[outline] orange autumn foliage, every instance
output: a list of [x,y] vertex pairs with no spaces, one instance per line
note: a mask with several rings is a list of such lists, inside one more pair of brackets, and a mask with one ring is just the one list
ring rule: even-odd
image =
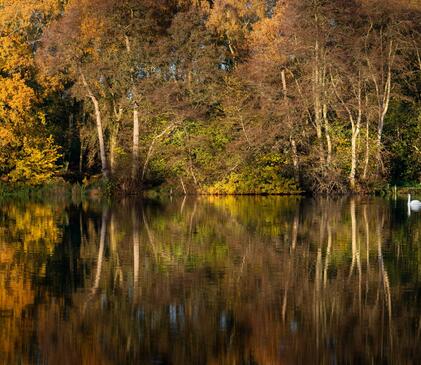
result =
[[[60,155],[54,145],[49,142],[49,135],[45,123],[45,114],[42,110],[41,105],[43,95],[39,95],[36,77],[37,72],[34,60],[34,47],[43,28],[58,9],[57,2],[49,0],[35,1],[28,0],[16,1],[5,0],[0,2],[0,128],[1,145],[0,154],[0,174],[25,183],[36,184],[48,180],[56,170],[56,162]],[[27,153],[28,144],[36,155],[46,155],[45,147],[52,155],[52,163],[46,170],[45,166],[41,167]],[[23,164],[31,170],[24,175],[18,171]],[[48,85],[48,79],[44,77],[43,82],[44,90]]]

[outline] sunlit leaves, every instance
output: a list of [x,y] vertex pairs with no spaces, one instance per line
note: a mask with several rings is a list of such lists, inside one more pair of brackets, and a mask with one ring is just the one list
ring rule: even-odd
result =
[[12,173],[9,177],[12,181],[29,182],[35,185],[47,180],[56,172],[56,162],[59,156],[57,148],[46,132],[45,114],[41,109],[41,96],[38,91],[37,82],[41,81],[44,88],[49,88],[49,83],[57,89],[57,84],[54,79],[43,77],[41,73],[37,73],[34,60],[34,54],[40,33],[48,21],[59,8],[59,2],[50,0],[36,1],[27,0],[15,1],[6,0],[0,3],[1,8],[0,15],[0,134],[2,138],[0,144],[0,175]]
[[57,171],[57,161],[60,156],[58,149],[53,140],[50,136],[48,139],[39,141],[29,141],[25,137],[23,144],[21,153],[14,169],[9,175],[12,182],[25,182],[34,185],[39,185],[51,179]]

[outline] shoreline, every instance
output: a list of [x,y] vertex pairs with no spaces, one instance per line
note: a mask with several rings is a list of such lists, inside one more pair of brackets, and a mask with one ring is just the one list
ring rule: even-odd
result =
[[207,196],[222,197],[229,196],[242,197],[263,196],[267,197],[272,196],[276,197],[283,196],[287,197],[312,196],[323,196],[327,197],[348,196],[390,196],[395,197],[408,194],[421,195],[421,186],[390,186],[382,191],[364,192],[351,192],[340,194],[320,194],[303,191],[296,191],[277,193],[209,193],[201,191],[191,192],[180,192],[171,190],[149,189],[143,191],[127,192],[119,191],[109,184],[105,183],[96,183],[84,185],[78,183],[72,184],[68,182],[63,181],[34,186],[16,184],[0,183],[0,199],[11,199],[16,198],[20,199],[69,198],[73,200],[96,199],[124,198],[136,196],[146,198],[168,197]]

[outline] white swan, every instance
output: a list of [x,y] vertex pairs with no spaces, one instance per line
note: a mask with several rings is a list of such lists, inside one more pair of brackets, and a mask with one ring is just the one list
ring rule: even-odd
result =
[[421,211],[421,201],[417,200],[412,200],[411,202],[411,196],[412,195],[408,194],[408,209],[412,210],[413,211]]

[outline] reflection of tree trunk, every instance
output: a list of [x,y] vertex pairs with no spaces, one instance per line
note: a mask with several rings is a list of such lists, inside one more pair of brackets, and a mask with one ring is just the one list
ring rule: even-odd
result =
[[356,199],[352,198],[350,204],[351,226],[351,234],[352,256],[352,261],[349,276],[350,277],[352,276],[353,270],[355,266],[355,264],[357,265],[357,269],[360,275],[361,275],[361,269],[360,256],[359,249],[357,245],[357,230],[356,213],[355,200]]
[[327,223],[328,241],[327,247],[325,260],[324,275],[324,287],[326,287],[327,283],[328,269],[330,256],[331,252],[332,240],[332,234],[331,227],[330,223]]
[[295,211],[294,219],[292,224],[291,241],[291,246],[290,251],[291,255],[289,258],[288,270],[284,293],[282,308],[282,319],[285,323],[286,317],[286,313],[288,297],[289,285],[293,268],[294,259],[298,233],[299,219],[299,207]]
[[139,225],[138,220],[136,214],[135,208],[133,208],[132,212],[133,238],[132,236],[133,242],[133,273],[134,271],[133,280],[134,290],[135,296],[137,293],[139,277],[139,267],[140,269],[139,260],[140,237],[139,234]]
[[91,287],[91,292],[87,298],[84,304],[83,309],[83,313],[85,313],[87,306],[89,302],[93,297],[96,293],[99,287],[101,276],[105,246],[106,232],[107,223],[108,219],[108,208],[104,208],[102,215],[101,227],[100,234],[100,244],[97,261],[97,265],[94,282],[92,289]]
[[144,211],[142,211],[142,215],[145,229],[146,229],[147,234],[150,245],[152,249],[156,264],[157,262],[158,264],[158,252],[154,242],[154,239],[145,215]]
[[100,245],[98,253],[97,263],[97,267],[96,271],[94,284],[92,289],[92,293],[95,294],[99,286],[100,281],[103,262],[106,235],[106,231],[108,214],[108,210],[109,209],[105,208],[102,214],[102,219],[100,235]]
[[110,227],[110,235],[109,233],[110,241],[110,250],[111,256],[115,261],[115,265],[114,284],[115,286],[116,281],[119,280],[120,286],[122,284],[123,276],[122,270],[120,264],[117,243],[117,238],[116,229],[115,214],[111,214]]
[[80,136],[79,135],[80,143],[79,160],[79,172],[80,176],[82,176],[83,168],[83,159],[85,151],[85,148],[84,143]]
[[366,278],[367,276],[366,285],[366,294],[367,296],[369,286],[370,268],[370,251],[369,253],[370,247],[370,233],[368,220],[367,213],[367,205],[364,205],[364,208],[363,212],[365,227],[366,243],[366,247],[367,273]]
[[390,346],[393,347],[392,328],[392,306],[391,299],[390,284],[387,271],[385,267],[382,252],[382,242],[383,240],[382,233],[385,216],[383,211],[382,213],[382,220],[378,219],[377,231],[378,253],[379,271],[380,271],[382,286],[384,292],[388,317],[389,330],[390,342]]
[[298,207],[295,213],[293,222],[292,231],[291,248],[294,250],[296,246],[298,234],[299,220],[299,207]]
[[314,301],[314,311],[316,331],[316,337],[317,347],[319,347],[320,341],[320,333],[321,323],[320,323],[322,308],[321,300],[322,296],[321,290],[322,276],[322,250],[319,246],[317,253],[316,265],[315,274],[315,278]]
[[286,313],[288,298],[289,285],[292,268],[292,264],[293,258],[291,255],[289,258],[288,270],[287,277],[285,284],[284,294],[282,308],[282,321],[285,322],[286,318]]

